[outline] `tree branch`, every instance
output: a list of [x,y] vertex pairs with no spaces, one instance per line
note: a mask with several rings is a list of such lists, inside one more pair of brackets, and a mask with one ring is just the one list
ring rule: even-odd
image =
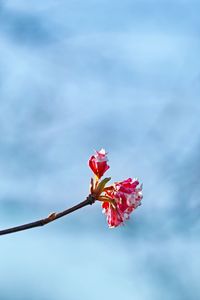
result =
[[0,235],[4,235],[12,233],[29,229],[41,226],[43,226],[73,212],[83,207],[88,205],[92,205],[95,201],[96,199],[90,194],[85,200],[78,204],[70,208],[58,213],[53,213],[51,214],[47,217],[43,219],[38,220],[34,222],[29,223],[14,227],[2,230],[0,230]]

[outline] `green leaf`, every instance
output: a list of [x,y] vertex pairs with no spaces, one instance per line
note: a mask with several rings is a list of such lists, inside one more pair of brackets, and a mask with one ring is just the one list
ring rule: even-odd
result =
[[100,195],[103,191],[105,186],[111,179],[111,177],[107,178],[104,178],[98,185],[95,191],[96,196],[100,196]]

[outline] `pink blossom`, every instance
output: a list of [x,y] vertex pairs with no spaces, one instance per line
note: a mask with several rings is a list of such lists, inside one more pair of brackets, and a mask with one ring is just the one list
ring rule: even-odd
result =
[[110,167],[107,163],[108,159],[106,154],[107,154],[104,149],[99,150],[101,151],[96,151],[96,154],[90,157],[89,162],[89,166],[97,177],[98,177],[99,180]]
[[114,183],[113,185],[104,189],[105,194],[104,196],[108,201],[105,200],[102,204],[103,212],[106,214],[109,227],[116,227],[122,224],[125,220],[129,219],[130,214],[141,204],[142,197],[142,185],[138,186],[140,182],[136,179],[127,178],[129,179],[123,181]]

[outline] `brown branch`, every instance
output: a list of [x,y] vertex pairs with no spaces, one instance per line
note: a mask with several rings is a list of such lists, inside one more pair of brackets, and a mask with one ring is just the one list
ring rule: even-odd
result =
[[43,226],[73,212],[83,207],[88,205],[92,205],[95,201],[96,199],[90,194],[85,200],[78,204],[68,209],[58,213],[53,213],[51,214],[47,217],[43,219],[38,220],[34,222],[29,223],[14,227],[2,230],[0,230],[0,235],[4,235],[12,233],[29,229],[41,226]]

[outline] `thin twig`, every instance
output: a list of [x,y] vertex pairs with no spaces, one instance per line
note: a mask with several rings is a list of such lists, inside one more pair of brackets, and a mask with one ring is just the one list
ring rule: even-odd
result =
[[95,201],[95,198],[91,195],[89,195],[85,200],[78,204],[70,208],[58,213],[53,213],[51,214],[47,217],[43,219],[38,220],[34,222],[29,223],[14,227],[2,230],[0,230],[0,235],[4,235],[12,233],[29,229],[45,225],[56,220],[81,208],[88,205],[92,205]]

